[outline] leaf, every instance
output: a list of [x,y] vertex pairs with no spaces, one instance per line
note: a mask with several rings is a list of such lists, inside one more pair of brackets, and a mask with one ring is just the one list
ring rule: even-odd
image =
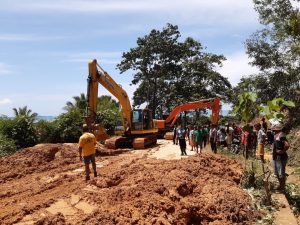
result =
[[289,107],[295,107],[295,103],[292,101],[284,101],[282,104]]

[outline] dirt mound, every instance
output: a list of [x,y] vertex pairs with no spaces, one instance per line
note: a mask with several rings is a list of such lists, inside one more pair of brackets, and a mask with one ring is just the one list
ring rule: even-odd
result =
[[0,172],[1,170],[0,179],[0,183],[2,183],[12,179],[19,178],[34,172],[41,172],[47,170],[53,169],[74,162],[74,160],[78,155],[77,144],[40,144],[33,147],[23,149],[14,155],[9,157],[0,158]]
[[258,215],[251,205],[250,197],[239,186],[242,173],[241,165],[236,162],[217,155],[203,154],[179,160],[168,161],[149,158],[146,150],[133,154],[129,152],[111,156],[97,157],[98,176],[87,183],[84,182],[83,164],[78,159],[77,146],[73,144],[47,144],[25,149],[13,156],[1,159],[0,164],[1,173],[0,178],[0,224],[143,224],[199,224],[203,225],[250,224],[255,221]]
[[101,173],[101,177],[95,181],[94,185],[98,187],[97,194],[91,193],[84,195],[88,201],[99,206],[97,211],[83,219],[79,224],[93,224],[97,221],[105,221],[104,224],[138,224],[142,223],[151,224],[219,224],[249,224],[257,216],[251,208],[250,200],[247,194],[240,189],[238,185],[241,177],[241,168],[237,163],[217,156],[207,155],[204,154],[200,157],[195,157],[174,162],[168,161],[161,161],[144,158],[132,163],[124,168],[118,168],[109,174]]

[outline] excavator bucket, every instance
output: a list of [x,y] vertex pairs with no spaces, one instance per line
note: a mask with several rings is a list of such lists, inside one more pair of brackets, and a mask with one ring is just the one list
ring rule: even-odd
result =
[[106,129],[98,124],[97,123],[94,127],[94,134],[98,142],[99,141],[103,141],[109,138],[109,136],[106,132]]

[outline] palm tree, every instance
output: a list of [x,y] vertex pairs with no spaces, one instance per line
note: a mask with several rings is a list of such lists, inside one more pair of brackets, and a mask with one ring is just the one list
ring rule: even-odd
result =
[[19,107],[18,109],[14,108],[13,109],[15,116],[16,117],[18,118],[23,117],[30,119],[32,121],[34,121],[38,115],[37,113],[33,112],[32,111],[32,110],[27,108],[27,106],[23,106],[25,107]]
[[74,103],[69,101],[67,102],[65,107],[63,109],[67,111],[69,111],[75,109],[79,109],[82,114],[84,113],[87,106],[87,99],[85,94],[83,93],[82,93],[78,96],[73,96],[74,102]]

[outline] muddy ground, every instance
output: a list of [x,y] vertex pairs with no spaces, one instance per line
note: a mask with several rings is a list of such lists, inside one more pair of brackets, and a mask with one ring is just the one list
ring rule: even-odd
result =
[[242,167],[238,162],[219,156],[205,153],[187,157],[180,157],[178,147],[164,140],[152,149],[133,151],[126,150],[114,152],[110,155],[102,149],[100,154],[97,158],[98,177],[88,182],[84,180],[83,164],[79,161],[76,144],[45,144],[26,149],[10,157],[0,159],[0,224],[188,224],[215,225],[252,224],[259,216],[252,206],[250,197],[238,186],[242,175]]

